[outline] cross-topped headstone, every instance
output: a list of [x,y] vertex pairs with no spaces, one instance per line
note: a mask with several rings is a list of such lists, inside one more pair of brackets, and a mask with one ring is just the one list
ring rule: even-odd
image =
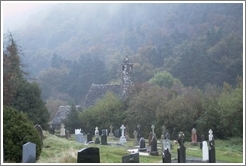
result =
[[126,127],[122,124],[123,125],[119,128],[122,130],[122,134],[120,135],[124,136],[124,131]]
[[165,132],[166,128],[165,125],[162,126],[163,133],[165,136]]
[[65,127],[64,129],[65,126],[62,122],[60,132],[60,136],[65,136]]
[[138,145],[138,143],[139,145],[137,136],[138,134],[136,130],[135,129],[133,133],[134,137],[134,145]]
[[112,133],[113,126],[111,124],[110,127],[110,133]]
[[209,133],[209,141],[212,141],[213,139],[213,132],[210,128]]
[[95,136],[98,137],[99,137],[99,131],[97,126],[95,129]]
[[124,135],[124,131],[126,127],[122,124],[123,125],[119,128],[123,131],[122,132],[119,142],[120,140],[121,145],[122,144],[127,142],[125,136]]
[[151,127],[153,135],[154,133],[155,126],[153,125]]

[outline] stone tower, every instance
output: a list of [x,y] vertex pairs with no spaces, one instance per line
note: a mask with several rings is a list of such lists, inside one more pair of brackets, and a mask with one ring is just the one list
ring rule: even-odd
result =
[[122,67],[121,81],[122,91],[122,95],[123,99],[125,99],[131,91],[132,85],[133,85],[132,80],[132,76],[133,64],[129,62],[129,60],[128,56],[126,56],[122,64],[121,63]]

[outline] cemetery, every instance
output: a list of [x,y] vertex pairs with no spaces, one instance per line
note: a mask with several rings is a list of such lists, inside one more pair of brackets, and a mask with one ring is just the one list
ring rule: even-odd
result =
[[[114,134],[112,125],[107,129],[101,129],[96,125],[94,133],[85,133],[81,128],[75,129],[74,133],[64,135],[64,129],[66,132],[66,127],[63,123],[60,127],[60,132],[56,131],[55,133],[43,131],[44,138],[43,141],[43,149],[39,159],[35,162],[35,144],[29,143],[23,145],[23,163],[99,163],[228,163],[228,161],[223,161],[219,156],[222,151],[219,143],[214,140],[213,132],[210,128],[206,137],[203,134],[198,141],[198,135],[194,136],[194,128],[190,134],[190,141],[185,141],[185,136],[183,132],[179,132],[176,140],[172,140],[170,135],[163,125],[162,127],[163,131],[161,137],[157,138],[154,125],[150,126],[150,134],[151,138],[145,138],[141,135],[138,135],[139,131],[134,131],[133,136],[135,137],[126,139],[125,132],[125,127],[123,124],[118,128],[122,129]],[[215,141],[219,148],[218,150],[215,145]]]

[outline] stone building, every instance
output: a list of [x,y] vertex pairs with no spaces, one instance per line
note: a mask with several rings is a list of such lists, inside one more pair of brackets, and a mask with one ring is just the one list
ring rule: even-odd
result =
[[[111,92],[118,96],[119,96],[123,99],[125,99],[130,92],[133,84],[132,81],[132,76],[133,64],[129,62],[129,58],[126,56],[121,66],[122,71],[121,76],[121,84],[92,84],[86,96],[84,104],[82,107],[78,105],[77,107],[76,105],[76,109],[80,109],[87,108],[96,104],[97,100],[101,99],[107,92]],[[71,106],[60,106],[57,111],[55,116],[52,122],[51,123],[52,127],[56,129],[60,129],[60,125],[62,124],[62,120],[66,118],[69,113],[71,109]]]

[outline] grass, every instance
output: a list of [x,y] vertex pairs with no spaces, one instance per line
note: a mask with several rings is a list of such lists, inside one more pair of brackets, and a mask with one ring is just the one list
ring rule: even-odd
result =
[[[123,146],[109,146],[97,144],[92,144],[86,145],[76,142],[74,135],[72,134],[70,139],[68,140],[65,138],[52,135],[45,131],[44,132],[45,137],[44,142],[44,147],[38,160],[37,159],[37,163],[77,163],[77,152],[83,148],[88,147],[98,147],[100,151],[100,163],[121,163],[123,156],[130,154],[127,150],[133,148],[133,140],[131,139]],[[242,140],[233,139],[228,141],[220,140],[215,140],[216,160],[224,162],[233,163],[243,163],[243,146]],[[202,151],[199,146],[193,146],[188,142],[185,143],[186,151],[186,155],[189,156],[199,157],[202,158]],[[161,150],[159,150],[159,156],[144,156],[140,155],[140,163],[162,163]],[[172,143],[173,147],[172,151],[172,158],[176,158],[177,152],[178,144]],[[108,137],[108,142],[118,142],[120,138],[112,138]],[[146,147],[148,143],[146,139]],[[158,143],[158,147],[162,146]]]

